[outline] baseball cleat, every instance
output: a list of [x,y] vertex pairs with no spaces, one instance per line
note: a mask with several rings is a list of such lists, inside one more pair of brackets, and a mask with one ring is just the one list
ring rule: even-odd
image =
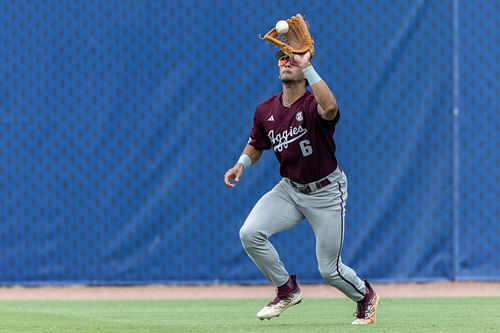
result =
[[261,320],[265,319],[269,320],[274,317],[277,317],[286,309],[301,302],[303,296],[301,290],[296,282],[296,278],[295,273],[284,286],[278,288],[277,295],[274,300],[270,302],[263,308],[257,313],[257,318]]
[[376,319],[376,311],[379,301],[380,297],[378,295],[367,281],[365,281],[366,291],[365,297],[361,300],[357,302],[357,310],[355,314],[355,320],[351,323],[355,325],[362,324],[373,324]]

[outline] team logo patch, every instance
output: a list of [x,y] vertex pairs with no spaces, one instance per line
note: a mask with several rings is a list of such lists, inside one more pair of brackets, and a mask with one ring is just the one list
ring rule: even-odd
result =
[[296,115],[296,120],[298,121],[302,121],[303,119],[303,115],[301,111],[299,111]]

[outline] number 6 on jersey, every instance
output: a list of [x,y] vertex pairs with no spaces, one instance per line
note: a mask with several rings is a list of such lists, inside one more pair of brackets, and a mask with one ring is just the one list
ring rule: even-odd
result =
[[310,144],[310,141],[308,140],[302,140],[304,141],[300,141],[299,143],[303,156],[306,156],[304,157],[311,155],[313,152],[313,150]]

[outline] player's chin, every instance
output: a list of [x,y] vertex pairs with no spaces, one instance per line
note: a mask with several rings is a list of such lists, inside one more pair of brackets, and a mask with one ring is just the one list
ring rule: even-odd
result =
[[292,76],[290,75],[282,75],[281,74],[280,79],[284,84],[290,84],[294,82],[294,80]]
[[299,79],[295,77],[291,76],[287,77],[288,76],[281,76],[280,79],[281,80],[283,84],[288,85],[295,85],[300,83],[304,81],[304,79],[303,78]]

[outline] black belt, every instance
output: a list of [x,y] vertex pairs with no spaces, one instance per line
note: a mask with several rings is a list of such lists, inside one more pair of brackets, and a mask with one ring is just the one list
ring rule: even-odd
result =
[[[301,186],[290,180],[290,184],[294,187],[300,192],[306,194],[308,194],[312,192],[313,191],[311,188],[310,184],[304,185],[306,186]],[[327,179],[326,178],[322,180],[314,183],[316,187],[317,191],[318,190],[332,183]]]

